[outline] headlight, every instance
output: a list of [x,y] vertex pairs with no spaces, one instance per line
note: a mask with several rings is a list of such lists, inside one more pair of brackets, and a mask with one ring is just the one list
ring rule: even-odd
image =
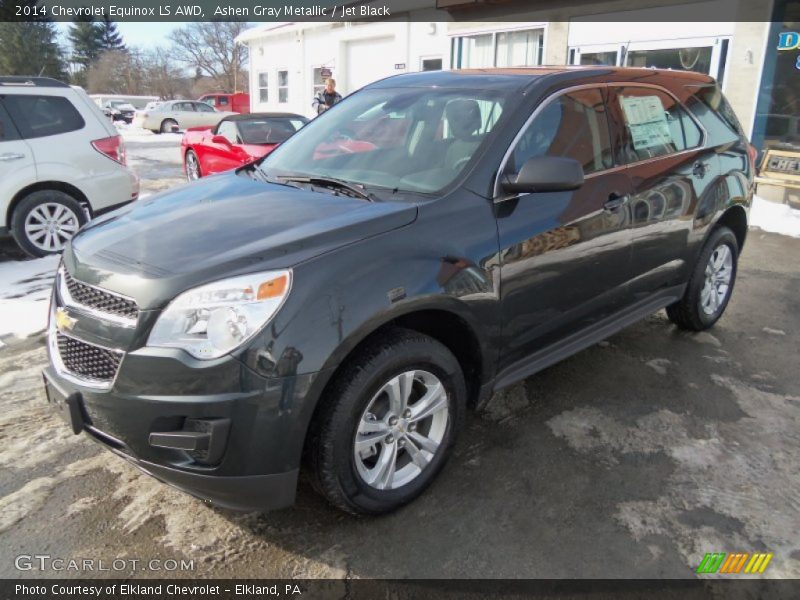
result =
[[173,300],[159,317],[148,339],[148,346],[182,348],[199,359],[210,359],[219,357],[239,347],[252,337],[275,315],[290,291],[292,272],[287,270],[257,273],[223,280],[188,290]]

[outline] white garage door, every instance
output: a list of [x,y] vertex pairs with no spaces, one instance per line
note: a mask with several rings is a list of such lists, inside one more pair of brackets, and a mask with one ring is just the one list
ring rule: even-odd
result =
[[347,42],[347,49],[346,84],[345,93],[351,93],[371,82],[401,72],[394,69],[395,62],[393,55],[394,38],[390,37],[376,38]]

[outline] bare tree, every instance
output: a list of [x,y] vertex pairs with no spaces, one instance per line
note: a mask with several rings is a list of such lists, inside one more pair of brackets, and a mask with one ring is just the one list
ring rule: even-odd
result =
[[142,53],[142,71],[145,83],[146,93],[158,96],[164,100],[190,97],[192,84],[191,79],[186,77],[179,66],[174,62],[172,49],[158,47]]
[[91,93],[104,93],[138,95],[144,93],[146,85],[142,56],[136,49],[130,50],[110,50],[102,53],[90,66],[87,72],[87,87]]
[[235,38],[247,28],[246,23],[238,22],[194,22],[173,31],[169,36],[173,44],[172,50],[174,59],[212,78],[228,92],[247,89],[249,79],[243,74],[247,53],[247,47],[235,42]]

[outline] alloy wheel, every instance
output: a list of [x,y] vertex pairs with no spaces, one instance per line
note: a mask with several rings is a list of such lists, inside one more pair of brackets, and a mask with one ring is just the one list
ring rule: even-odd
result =
[[25,233],[28,239],[37,249],[50,253],[62,251],[67,243],[78,230],[80,223],[77,215],[68,207],[56,202],[48,202],[39,205],[32,209],[25,218],[24,227]]
[[397,375],[384,384],[369,402],[358,424],[353,447],[354,460],[358,474],[367,485],[380,490],[396,489],[406,485],[418,477],[430,463],[439,451],[447,429],[449,414],[448,393],[439,378],[425,370],[410,370]]
[[196,156],[193,152],[187,152],[186,157],[186,165],[187,177],[191,182],[200,178],[200,171],[199,164],[198,160]]
[[728,295],[733,274],[733,255],[728,245],[722,244],[713,250],[705,269],[705,280],[700,296],[700,308],[707,315],[714,315],[724,303]]

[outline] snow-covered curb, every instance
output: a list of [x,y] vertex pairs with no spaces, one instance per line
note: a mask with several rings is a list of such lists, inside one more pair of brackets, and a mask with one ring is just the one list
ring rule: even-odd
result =
[[749,223],[751,227],[757,227],[763,230],[793,237],[800,237],[800,210],[794,209],[787,205],[768,201],[756,196],[754,198],[751,210]]

